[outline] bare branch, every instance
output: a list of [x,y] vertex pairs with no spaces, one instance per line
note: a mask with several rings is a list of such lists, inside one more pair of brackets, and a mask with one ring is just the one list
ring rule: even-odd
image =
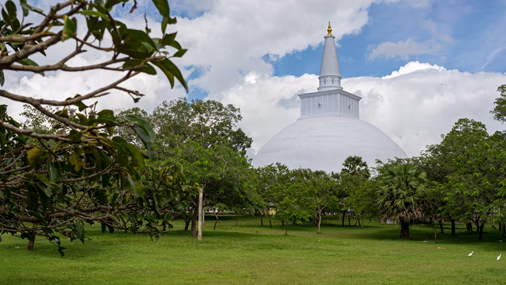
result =
[[34,40],[39,39],[43,37],[49,37],[54,36],[57,34],[50,32],[41,32],[43,33],[38,33],[27,36],[8,35],[0,37],[0,42],[25,42]]
[[49,139],[55,139],[64,141],[68,141],[70,140],[66,137],[69,135],[51,135],[39,134],[32,131],[19,128],[18,128],[7,123],[0,119],[0,127],[13,131],[13,132],[29,136],[34,138]]
[[69,106],[82,101],[88,99],[94,98],[108,90],[112,89],[121,83],[139,74],[139,72],[133,72],[129,71],[125,76],[110,84],[87,94],[82,96],[77,96],[68,100],[64,101],[51,100],[43,99],[35,99],[31,97],[23,96],[15,94],[5,90],[0,90],[0,96],[16,101],[29,104],[35,107],[37,105],[65,106]]

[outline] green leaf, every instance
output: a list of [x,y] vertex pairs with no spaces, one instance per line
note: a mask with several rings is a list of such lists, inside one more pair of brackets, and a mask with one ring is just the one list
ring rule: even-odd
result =
[[143,143],[147,150],[150,159],[154,159],[153,145],[156,137],[155,133],[151,126],[144,120],[136,116],[128,115],[124,117],[126,120],[135,124],[133,128],[136,133]]
[[118,44],[115,49],[119,52],[129,56],[133,58],[140,59],[144,59],[150,56],[151,55],[148,49],[140,42],[129,41],[123,44]]
[[0,86],[3,86],[5,82],[5,78],[3,70],[0,69]]
[[3,22],[4,20],[7,25],[12,25],[12,20],[9,15],[5,10],[5,9],[2,8],[2,11],[1,11]]
[[99,112],[98,113],[98,118],[96,118],[89,120],[88,124],[91,125],[95,123],[103,123],[108,127],[119,125],[120,123],[114,115],[114,111],[106,109]]
[[161,25],[162,34],[165,35],[167,24],[168,26],[168,19],[170,18],[166,17],[163,17]]
[[127,143],[126,142],[125,147],[130,153],[136,166],[142,171],[145,168],[144,159],[141,152],[138,149],[138,148],[131,144]]
[[17,19],[17,11],[16,6],[13,1],[10,0],[5,3],[5,8],[6,6],[9,15],[12,20]]
[[85,105],[82,101],[79,101],[73,104],[73,105],[77,106],[79,110],[79,111],[83,111],[85,109],[89,107]]
[[48,153],[44,150],[37,148],[39,147],[34,147],[27,152],[27,158],[30,165],[34,167],[38,167],[40,164],[44,162],[44,161],[47,157]]
[[76,224],[76,228],[78,239],[83,243],[84,243],[85,233],[84,225],[82,221],[81,220],[77,220]]
[[168,78],[172,88],[174,87],[174,77],[176,77],[181,84],[182,84],[186,91],[187,92],[189,92],[189,90],[186,82],[177,66],[173,64],[170,60],[166,59],[161,60],[153,61],[152,63],[162,70],[166,76]]
[[[40,66],[37,63],[32,60],[28,58],[23,58],[25,59],[21,59],[17,61],[19,63],[26,66]],[[39,74],[42,74],[40,75],[45,76],[44,72],[40,72]]]
[[177,51],[173,56],[174,57],[182,57],[187,51],[187,49],[181,49]]
[[82,141],[81,138],[81,134],[78,132],[74,130],[71,130],[69,134],[69,143],[80,143]]
[[56,162],[56,163],[51,164],[49,168],[49,177],[50,181],[54,183],[57,182],[61,175],[61,169],[60,164]]
[[27,15],[28,17],[29,11],[28,7],[26,7],[27,5],[26,0],[20,0],[20,3],[23,11],[23,15],[26,17]]
[[169,5],[167,0],[152,0],[153,4],[155,5],[159,12],[161,16],[165,17],[170,18],[170,10]]
[[77,172],[79,172],[80,171],[82,166],[82,162],[77,152],[73,152],[69,160],[71,165],[74,166],[74,170]]
[[132,191],[136,196],[140,196],[141,192],[140,194],[139,190],[136,185],[129,173],[126,173],[126,177],[122,176],[122,180],[125,188]]
[[152,75],[156,75],[156,71],[152,65],[150,65],[150,64],[138,59],[131,59],[133,60],[128,60],[124,63],[123,68],[129,68],[139,66],[143,66],[142,68],[136,69],[134,70],[146,73]]
[[177,34],[177,32],[173,33],[165,35],[161,41],[161,44],[164,46],[170,45],[175,39]]
[[42,200],[44,198],[50,198],[52,194],[52,192],[51,188],[43,183],[38,183],[35,185],[39,191],[39,196],[41,199]]
[[39,14],[43,16],[46,16],[43,10],[39,8],[30,6],[31,5],[26,4],[26,0],[21,0],[21,6],[23,10],[25,16],[29,15],[28,14],[28,10]]
[[181,50],[182,48],[180,44],[178,43],[180,42],[178,42],[174,40],[175,41],[173,41],[168,45],[178,50]]
[[104,14],[96,11],[88,10],[82,10],[84,11],[79,11],[78,13],[86,16],[93,17],[99,17],[104,19],[108,21],[110,20],[107,15]]
[[61,38],[62,42],[68,39],[73,38],[76,34],[77,25],[77,21],[76,18],[71,18],[71,19],[66,15],[65,14],[63,18],[64,20],[64,25]]
[[130,0],[107,0],[105,4],[105,8],[109,10],[109,11],[116,5],[120,3],[128,2]]
[[99,21],[98,18],[86,18],[88,29],[93,35],[96,39],[100,41],[103,39],[103,35],[105,31],[107,22],[106,20]]

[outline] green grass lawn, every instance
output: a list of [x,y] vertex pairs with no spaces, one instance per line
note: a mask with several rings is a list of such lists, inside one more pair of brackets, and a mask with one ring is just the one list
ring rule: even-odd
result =
[[[144,235],[100,233],[100,227],[87,229],[87,234],[92,240],[85,243],[64,241],[62,245],[67,248],[65,257],[61,257],[55,248],[46,241],[38,238],[33,252],[26,251],[27,241],[4,235],[0,247],[0,284],[235,284],[506,284],[506,256],[500,261],[495,260],[500,253],[506,254],[506,241],[500,244],[501,232],[492,229],[487,224],[483,242],[477,240],[477,234],[466,232],[463,224],[458,224],[457,237],[451,239],[448,226],[436,245],[431,238],[433,229],[429,226],[413,225],[410,241],[399,240],[399,226],[366,223],[365,228],[353,227],[341,227],[338,220],[326,219],[320,235],[312,224],[290,225],[287,237],[276,221],[272,230],[267,226],[261,227],[258,218],[240,218],[236,227],[234,217],[221,217],[216,230],[212,229],[214,221],[209,216],[204,228],[204,240],[199,242],[184,230],[183,221],[175,221],[174,229],[163,235],[157,242]],[[467,257],[472,250],[475,255]]]

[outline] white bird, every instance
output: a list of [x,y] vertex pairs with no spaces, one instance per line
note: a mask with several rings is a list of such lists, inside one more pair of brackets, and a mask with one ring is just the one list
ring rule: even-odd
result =
[[501,253],[497,258],[498,262],[499,261],[501,257]]
[[467,256],[471,257],[473,255],[474,251],[473,251]]
[[426,241],[423,241],[423,243],[426,243]]

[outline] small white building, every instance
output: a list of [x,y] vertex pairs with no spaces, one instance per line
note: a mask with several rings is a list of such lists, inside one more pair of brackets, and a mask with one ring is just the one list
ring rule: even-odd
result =
[[359,105],[360,97],[343,90],[335,43],[335,37],[331,34],[332,30],[329,23],[328,34],[324,37],[325,41],[317,92],[300,94],[301,108],[299,119],[279,132],[259,150],[253,161],[254,166],[263,166],[278,162],[285,164],[291,169],[302,168],[309,168],[313,170],[319,170],[339,172],[345,159],[350,156],[359,156],[371,166],[375,166],[375,160],[379,159],[385,162],[396,157],[405,158],[406,154],[398,145],[379,129],[372,125],[359,119]]

